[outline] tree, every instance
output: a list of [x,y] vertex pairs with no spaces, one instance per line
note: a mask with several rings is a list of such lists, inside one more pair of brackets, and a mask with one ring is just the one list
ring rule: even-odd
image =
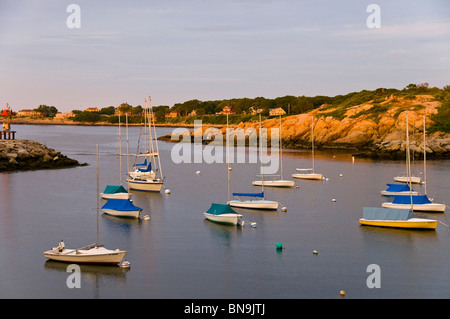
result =
[[38,108],[34,109],[34,110],[42,113],[44,117],[54,117],[58,112],[57,108],[53,106],[41,105]]
[[100,110],[100,114],[110,115],[114,115],[115,113],[115,107],[113,106],[108,106],[110,107],[103,108]]

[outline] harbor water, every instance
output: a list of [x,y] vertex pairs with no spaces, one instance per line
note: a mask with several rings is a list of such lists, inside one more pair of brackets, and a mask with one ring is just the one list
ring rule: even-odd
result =
[[[45,260],[43,253],[63,240],[68,248],[77,248],[96,242],[96,144],[99,144],[99,178],[100,192],[108,185],[126,184],[127,158],[118,154],[118,127],[94,126],[16,125],[17,138],[36,140],[88,166],[63,169],[0,173],[0,298],[71,298],[246,299],[267,299],[340,298],[339,291],[344,290],[347,298],[450,298],[450,231],[449,208],[443,213],[421,213],[415,215],[440,220],[435,231],[402,230],[359,226],[364,206],[379,207],[388,199],[380,194],[395,177],[405,173],[405,162],[352,158],[351,153],[340,151],[317,151],[315,158],[316,171],[324,174],[326,181],[295,180],[297,188],[264,188],[266,199],[280,201],[278,211],[236,210],[243,215],[245,227],[216,224],[204,219],[203,213],[214,203],[227,203],[227,163],[175,163],[171,156],[175,143],[159,141],[159,150],[165,182],[161,193],[132,192],[132,200],[151,220],[119,218],[100,213],[99,220],[100,241],[106,248],[127,250],[126,259],[132,264],[129,269],[112,266],[81,265],[80,288],[68,288],[68,264]],[[439,203],[450,203],[450,161],[427,161],[427,195]],[[259,163],[233,163],[230,172],[230,192],[256,192],[262,189],[251,184],[259,173]],[[297,168],[311,168],[311,153],[307,150],[283,150],[283,175],[289,180]],[[128,131],[129,153],[136,153],[140,127],[130,127]],[[417,159],[412,166],[416,175],[423,173],[423,162]],[[127,153],[126,132],[122,126],[122,155]],[[156,128],[159,136],[171,133],[173,128]],[[374,279],[373,264],[378,267],[376,288],[370,284]],[[424,186],[418,185],[413,188],[423,194]],[[277,243],[284,245],[282,250],[276,250]],[[120,176],[120,158],[122,162],[122,176]],[[130,166],[135,157],[129,157]]]

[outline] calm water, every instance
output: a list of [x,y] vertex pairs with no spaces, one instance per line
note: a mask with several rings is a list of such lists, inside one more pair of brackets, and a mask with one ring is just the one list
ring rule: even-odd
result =
[[[206,221],[202,214],[212,202],[225,203],[227,199],[226,164],[174,164],[169,156],[174,143],[159,142],[164,174],[171,194],[133,192],[133,201],[152,217],[150,221],[121,219],[102,214],[100,218],[100,240],[107,248],[127,250],[126,258],[132,263],[129,271],[118,267],[82,266],[81,289],[67,289],[67,265],[49,261],[44,258],[43,251],[55,246],[62,238],[68,247],[79,247],[96,241],[96,185],[95,144],[100,146],[100,191],[107,185],[120,182],[117,127],[15,126],[19,138],[36,140],[90,166],[65,169],[0,174],[0,298],[302,298],[339,298],[339,290],[346,290],[346,298],[450,298],[450,230],[449,209],[443,214],[424,214],[440,221],[436,231],[414,231],[364,227],[359,225],[363,206],[380,206],[385,199],[380,194],[393,177],[404,172],[404,162],[352,160],[351,155],[340,152],[317,153],[316,169],[330,179],[325,182],[295,180],[299,188],[287,189],[266,188],[267,198],[279,200],[288,212],[266,212],[243,210],[244,220],[258,223],[256,228],[225,226]],[[438,202],[450,202],[450,161],[428,161],[428,194]],[[234,164],[231,174],[231,190],[241,192],[260,191],[250,183],[258,172],[258,164]],[[310,167],[310,152],[285,151],[283,165],[286,178],[298,167]],[[366,282],[369,274],[366,267],[375,263],[381,268],[381,288],[368,288]],[[130,152],[136,151],[139,128],[129,128]],[[158,135],[170,133],[171,129],[158,127]],[[281,253],[276,251],[276,242],[281,242],[285,248]],[[123,128],[122,153],[126,152],[125,130]],[[422,171],[421,162],[414,165],[418,173]],[[126,163],[123,157],[123,178],[125,182]]]

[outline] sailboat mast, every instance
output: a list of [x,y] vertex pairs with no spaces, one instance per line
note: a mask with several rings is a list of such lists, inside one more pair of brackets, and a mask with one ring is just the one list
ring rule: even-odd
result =
[[315,166],[314,149],[314,117],[312,116],[311,126],[311,130],[312,148],[312,166],[313,174],[315,171]]
[[424,146],[423,147],[424,165],[424,178],[425,192],[425,196],[427,193],[427,183],[426,176],[427,178],[426,169],[426,124],[426,118],[424,114],[423,119],[424,117],[423,126],[423,142]]
[[98,156],[98,143],[96,146],[96,171],[97,179],[97,190],[96,194],[97,212],[96,211],[97,216],[97,220],[96,239],[96,245],[98,248],[99,242],[99,170],[98,165],[99,167]]
[[282,152],[282,146],[281,129],[281,114],[279,120],[280,118],[279,124],[280,128],[279,129],[279,141],[280,159],[280,179],[283,180],[283,169]]
[[121,156],[122,152],[121,147],[121,130],[120,115],[120,111],[119,113],[119,165],[120,167],[119,171],[120,177],[120,185],[122,185],[122,167]]
[[158,157],[158,168],[160,172],[160,175],[161,179],[164,179],[164,177],[162,169],[160,157],[158,143],[158,138],[156,132],[155,120],[155,116],[152,109],[151,102],[151,98],[149,95],[149,110],[150,118],[149,120],[150,122],[151,120],[154,131],[154,135],[156,148],[156,152]]
[[227,118],[226,135],[226,143],[227,161],[227,179],[228,183],[227,187],[228,193],[228,202],[230,202],[230,175],[229,158],[229,153],[228,128],[228,112],[227,114]]
[[408,113],[406,113],[406,149],[407,151],[406,156],[407,164],[408,176],[408,180],[410,191],[411,210],[413,211],[413,200],[412,193],[411,176],[411,172],[410,155],[409,136],[409,130],[408,117]]
[[264,190],[264,180],[263,167],[262,148],[262,135],[261,118],[261,114],[259,114],[260,125],[259,134],[259,146],[260,158],[261,180],[262,184],[261,182],[263,196],[263,200],[265,199]]

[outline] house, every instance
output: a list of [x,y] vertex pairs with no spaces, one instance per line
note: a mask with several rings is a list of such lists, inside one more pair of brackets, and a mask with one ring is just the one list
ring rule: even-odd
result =
[[166,113],[165,114],[165,118],[175,118],[179,116],[178,112],[174,110],[175,111],[173,111]]
[[253,106],[249,108],[249,114],[254,115],[259,114],[263,112],[263,109],[259,108],[255,110],[255,109]]
[[191,111],[188,115],[189,116],[196,116],[197,114],[196,110],[195,109]]
[[280,107],[276,108],[271,108],[269,111],[269,116],[277,116],[286,114],[286,112]]
[[41,112],[34,110],[28,109],[24,109],[19,111],[16,113],[16,116],[23,117],[41,117],[43,116],[42,112]]
[[223,107],[222,111],[218,112],[216,112],[216,115],[225,114],[223,115],[230,114],[236,114],[236,113],[230,106],[227,106]]
[[71,117],[72,117],[76,116],[71,112],[68,112],[64,113],[58,112],[54,117],[54,119],[65,120],[66,120]]
[[88,108],[84,111],[93,112],[100,112],[100,110],[99,109],[95,107],[96,108]]

